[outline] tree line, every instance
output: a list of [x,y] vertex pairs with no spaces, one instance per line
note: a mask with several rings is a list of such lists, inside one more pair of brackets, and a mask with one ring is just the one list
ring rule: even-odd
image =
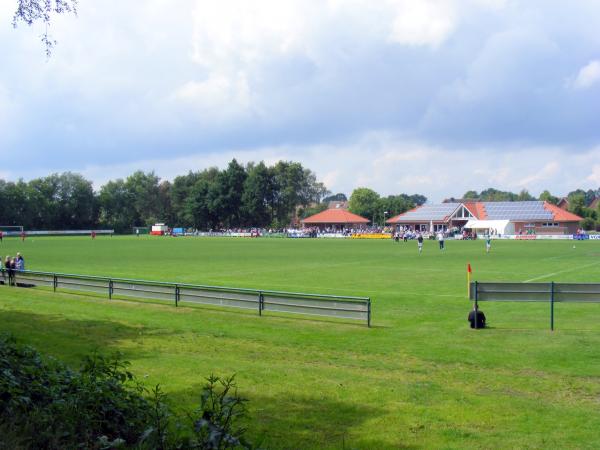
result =
[[[342,193],[332,195],[314,173],[297,162],[281,161],[269,166],[263,162],[241,165],[234,158],[225,169],[211,168],[178,176],[172,181],[162,180],[153,172],[138,171],[123,179],[110,180],[95,192],[91,181],[79,174],[67,172],[34,179],[27,182],[20,180],[13,182],[0,179],[0,225],[21,225],[28,229],[58,230],[63,229],[110,228],[119,233],[131,232],[133,226],[149,226],[157,222],[164,222],[170,225],[203,229],[242,227],[287,227],[295,216],[302,218],[327,209],[329,201],[348,201],[349,210],[379,224],[389,218],[425,203],[428,199],[420,194],[403,194],[383,196],[366,187],[355,188],[349,199]],[[569,210],[585,219],[582,225],[587,229],[600,228],[600,209],[592,207],[593,200],[600,197],[599,190],[574,190],[567,195]],[[459,199],[450,198],[446,201],[474,200],[493,201],[544,200],[557,205],[560,199],[546,190],[536,198],[525,190],[515,193],[490,188],[480,192],[468,191]]]
[[323,183],[317,181],[315,173],[296,162],[280,161],[269,167],[264,162],[241,165],[234,158],[223,171],[213,167],[202,171],[193,171],[175,178],[173,182],[162,180],[153,172],[138,171],[124,179],[111,180],[95,192],[91,181],[78,174],[68,172],[26,181],[8,182],[0,179],[0,225],[21,225],[28,229],[82,229],[96,227],[111,228],[120,233],[130,232],[133,226],[149,226],[157,222],[165,222],[171,225],[208,229],[236,227],[286,227],[299,207],[305,207],[318,202],[329,193]]

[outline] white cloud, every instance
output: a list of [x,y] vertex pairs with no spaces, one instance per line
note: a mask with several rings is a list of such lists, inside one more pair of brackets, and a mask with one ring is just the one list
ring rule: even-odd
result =
[[557,160],[555,160],[547,163],[536,173],[528,176],[519,181],[518,184],[520,186],[526,186],[533,185],[540,182],[552,183],[553,178],[558,174],[559,174],[561,166]]
[[585,89],[589,88],[594,85],[600,81],[600,60],[593,60],[586,65],[580,69],[575,79],[573,84],[576,89]]
[[594,164],[592,168],[591,173],[586,179],[588,181],[592,183],[597,186],[600,186],[600,164]]
[[441,0],[427,0],[415,1],[396,1],[396,9],[390,39],[394,42],[414,46],[426,46],[437,47],[445,41],[455,28],[457,24],[457,12],[453,2]]
[[249,89],[247,81],[243,73],[241,73],[235,78],[231,78],[213,73],[206,81],[190,81],[179,87],[171,96],[172,100],[181,102],[188,106],[204,119],[214,120],[216,116],[221,119],[230,119],[247,111],[251,106]]

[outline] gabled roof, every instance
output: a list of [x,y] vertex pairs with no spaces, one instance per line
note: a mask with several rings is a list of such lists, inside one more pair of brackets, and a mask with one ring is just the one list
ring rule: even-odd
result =
[[326,210],[304,219],[301,222],[305,224],[365,224],[371,222],[365,218],[342,209],[328,209]]
[[424,205],[389,219],[387,224],[406,223],[412,223],[447,222],[453,213],[462,205],[479,220],[509,220],[513,222],[580,222],[582,218],[547,202],[539,201],[521,201],[507,202],[467,202],[462,204],[458,203],[445,203],[438,205]]
[[394,224],[395,223],[404,223],[408,222],[421,223],[433,221],[434,222],[441,222],[446,221],[448,217],[452,215],[461,205],[460,203],[442,203],[444,204],[427,205],[423,205],[396,216],[386,221],[386,223]]
[[550,211],[553,215],[553,220],[557,222],[569,222],[580,221],[584,219],[579,216],[547,202],[544,202],[544,206],[546,210]]
[[565,210],[568,208],[569,204],[568,198],[567,197],[563,197],[561,198],[560,198],[557,204],[558,207]]
[[476,202],[472,201],[473,202],[465,202],[464,205],[476,218],[480,220],[484,220],[488,219],[484,203],[480,202]]

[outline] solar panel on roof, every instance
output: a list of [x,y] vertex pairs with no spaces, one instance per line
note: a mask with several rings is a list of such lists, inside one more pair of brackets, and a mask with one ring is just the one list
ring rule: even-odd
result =
[[545,210],[543,201],[533,201],[531,202],[484,202],[485,209],[490,220],[552,220],[553,216],[551,212]]

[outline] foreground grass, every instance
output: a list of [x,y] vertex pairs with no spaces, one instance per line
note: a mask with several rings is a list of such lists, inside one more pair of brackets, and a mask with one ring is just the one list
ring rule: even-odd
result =
[[8,238],[0,248],[4,254],[24,253],[30,269],[47,270],[233,286],[372,296],[374,308],[374,327],[269,315],[261,318],[251,313],[126,301],[22,289],[0,288],[0,327],[47,352],[74,364],[95,346],[107,351],[122,351],[133,364],[133,370],[149,384],[161,383],[182,409],[192,407],[205,375],[237,373],[239,386],[250,400],[252,437],[264,435],[266,448],[599,448],[600,356],[596,350],[600,342],[600,305],[557,305],[557,332],[548,332],[548,305],[483,304],[492,328],[477,332],[467,329],[466,315],[471,305],[465,300],[465,264],[470,261],[479,280],[599,281],[600,277],[600,243],[544,242],[495,242],[491,255],[484,255],[483,242],[449,242],[446,252],[439,252],[433,242],[426,242],[424,255],[416,255],[416,244],[354,241],[112,238],[85,238],[29,239],[23,243]]

